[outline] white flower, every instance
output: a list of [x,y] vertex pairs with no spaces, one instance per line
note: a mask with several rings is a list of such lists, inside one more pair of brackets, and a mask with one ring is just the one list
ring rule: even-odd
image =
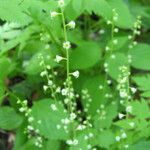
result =
[[55,104],[51,104],[51,106],[50,106],[53,111],[56,111],[57,109],[56,105]]
[[77,145],[78,144],[78,140],[76,139],[73,140],[73,145]]
[[127,92],[125,90],[121,90],[119,93],[121,98],[123,98],[127,97]]
[[58,5],[59,7],[63,7],[64,5],[64,0],[58,0]]
[[63,43],[63,48],[67,50],[71,48],[71,45],[69,41],[67,41]]
[[72,140],[68,140],[65,142],[69,145],[72,145],[73,141],[72,143]]
[[33,117],[29,117],[28,120],[30,122],[31,122],[35,119]]
[[112,54],[111,57],[113,59],[117,58],[116,57],[116,55]]
[[114,41],[113,39],[113,44],[116,44],[114,45],[118,44],[118,40],[116,38]]
[[50,86],[54,85],[53,84],[52,80],[48,80],[48,85]]
[[127,144],[123,146],[126,148],[128,148],[130,146]]
[[129,34],[128,39],[132,39],[132,36],[130,35]]
[[65,59],[64,58],[58,55],[57,54],[55,60],[58,64],[61,60]]
[[45,46],[45,49],[49,49],[50,47],[49,43],[48,45],[47,43]]
[[107,22],[107,25],[110,25],[112,23],[109,19]]
[[118,33],[119,29],[117,28],[115,28],[114,31],[116,33]]
[[57,12],[53,11],[51,13],[50,11],[51,18],[53,18],[57,16],[59,14]]
[[99,32],[99,34],[104,34],[105,32],[105,30],[101,29]]
[[104,68],[107,68],[108,67],[108,63],[104,63]]
[[68,124],[70,123],[70,120],[67,118],[61,120],[62,123],[67,125]]
[[131,87],[131,90],[133,94],[136,93],[137,89],[133,87]]
[[132,113],[132,106],[127,106],[126,108],[126,112],[131,113]]
[[22,107],[18,110],[21,112],[24,112],[26,109]]
[[70,21],[67,25],[70,29],[74,29],[76,25],[75,22],[76,21]]
[[115,138],[117,142],[120,141],[120,137],[118,136],[115,137]]
[[34,130],[34,128],[32,126],[28,125],[27,128],[29,130]]
[[67,89],[62,89],[61,92],[63,96],[67,95],[68,91]]
[[127,138],[127,136],[125,132],[123,133],[122,133],[121,137],[123,138]]
[[75,113],[71,113],[70,116],[70,120],[74,120],[76,118],[76,114]]
[[75,130],[83,130],[87,127],[84,125],[78,125],[77,129]]
[[107,51],[109,51],[110,49],[107,45],[105,49]]
[[41,77],[45,77],[43,76],[47,75],[47,71],[42,71],[40,74]]
[[45,67],[50,70],[52,68],[50,67],[52,66],[48,65]]
[[111,80],[107,80],[107,84],[111,85],[110,84],[113,82]]
[[99,89],[102,90],[103,89],[103,85],[99,85]]
[[134,122],[130,122],[129,124],[132,128],[133,126],[134,128],[135,124]]
[[120,120],[121,119],[125,116],[125,115],[121,113],[120,112],[118,116]]
[[55,127],[58,129],[62,128],[61,127],[59,124]]
[[80,71],[76,71],[71,74],[76,78],[78,78],[80,73],[78,72]]
[[45,85],[43,86],[44,92],[45,90],[46,92],[49,87]]

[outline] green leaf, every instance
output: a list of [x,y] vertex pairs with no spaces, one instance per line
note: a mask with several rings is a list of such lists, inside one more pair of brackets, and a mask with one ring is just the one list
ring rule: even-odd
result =
[[39,73],[43,70],[43,66],[40,66],[41,58],[40,60],[39,56],[41,53],[43,57],[46,65],[50,65],[52,68],[55,64],[52,53],[49,49],[47,50],[45,50],[43,51],[41,46],[41,50],[34,54],[28,62],[26,64],[26,60],[25,62],[25,66],[24,64],[25,70],[25,72],[30,75],[34,75]]
[[78,45],[78,47],[71,52],[70,55],[70,68],[75,70],[76,69],[85,69],[89,68],[93,66],[100,61],[101,53],[100,48],[97,43],[91,42],[83,42],[82,44]]
[[118,14],[118,19],[115,24],[119,27],[124,28],[132,28],[134,21],[128,7],[123,0],[109,0],[108,3],[111,7],[113,9],[115,9]]
[[119,74],[121,73],[119,69],[120,67],[125,65],[126,67],[128,65],[128,61],[126,57],[123,53],[114,53],[115,57],[114,59],[110,57],[106,60],[106,63],[108,63],[108,74],[114,79],[118,79]]
[[149,103],[145,100],[140,100],[142,101],[133,101],[132,100],[131,105],[133,108],[132,114],[136,116],[137,116],[137,118],[141,119],[145,119],[150,117],[150,110],[148,104]]
[[18,128],[21,124],[23,120],[21,116],[17,114],[13,108],[7,107],[1,107],[0,110],[0,119],[1,117],[0,122],[0,128],[6,130],[12,130]]
[[[104,85],[104,76],[92,76],[91,79],[90,79],[86,81],[85,82],[83,86],[83,89],[87,89],[90,96],[92,100],[92,102],[90,103],[89,112],[89,113],[95,115],[96,111],[100,106],[102,104],[106,103],[105,92],[100,90],[99,87],[100,85]],[[86,105],[87,101],[86,100],[82,100],[83,105]],[[109,89],[107,85],[106,86],[104,90],[109,91]]]
[[110,149],[110,146],[115,143],[115,137],[113,133],[109,130],[107,130],[100,132],[98,135],[98,140],[97,138],[98,144],[99,146],[105,148]]
[[128,149],[130,150],[149,150],[150,145],[150,141],[140,141],[140,142],[133,145]]
[[[101,128],[109,128],[112,124],[113,120],[117,115],[117,104],[111,104],[107,106],[105,107],[107,108],[101,109],[100,108],[100,113],[98,113],[98,114],[94,116],[94,122],[95,128],[99,130]],[[103,112],[107,113],[105,115],[105,119],[101,119],[101,116]]]
[[140,44],[136,44],[138,45],[133,48],[133,50],[132,48],[129,52],[132,57],[132,61],[131,65],[135,68],[143,70],[150,70],[150,66],[149,62],[150,58],[150,45],[142,43]]
[[148,75],[144,75],[140,76],[140,75],[135,76],[132,78],[134,82],[138,85],[139,90],[143,92],[142,93],[141,96],[146,97],[150,97],[150,74],[146,74]]
[[[56,140],[60,139],[62,140],[67,139],[68,135],[63,128],[63,126],[61,129],[57,129],[57,125],[61,125],[61,119],[65,119],[67,116],[67,115],[64,111],[64,107],[60,104],[59,103],[55,103],[54,100],[48,99],[44,99],[37,102],[35,102],[32,108],[32,115],[35,119],[35,120],[32,125],[35,129],[39,129],[39,133],[46,138],[48,138]],[[57,108],[57,111],[53,111],[50,106],[52,105],[50,104],[55,104]],[[37,124],[38,120],[41,120],[41,124]]]

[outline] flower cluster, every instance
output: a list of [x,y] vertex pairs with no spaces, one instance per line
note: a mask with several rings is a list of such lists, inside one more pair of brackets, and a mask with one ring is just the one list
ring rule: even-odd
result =
[[[32,125],[32,123],[34,120],[34,118],[31,114],[31,110],[28,106],[28,101],[26,100],[22,101],[18,99],[17,102],[17,104],[21,105],[21,107],[19,109],[20,112],[25,114],[26,119],[27,117],[28,124],[26,130],[25,128],[25,133],[29,134],[28,135],[28,138],[32,138],[33,136],[35,137],[35,141],[34,144],[38,147],[42,147],[42,145],[43,141],[41,136],[39,134],[39,129],[35,129]],[[39,120],[38,123],[40,122]]]

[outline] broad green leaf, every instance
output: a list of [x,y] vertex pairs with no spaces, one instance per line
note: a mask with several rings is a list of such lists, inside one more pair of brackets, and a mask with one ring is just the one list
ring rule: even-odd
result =
[[117,19],[116,24],[118,27],[125,28],[132,28],[134,21],[132,16],[130,12],[128,7],[123,0],[109,0],[108,3],[112,9],[115,9],[118,14],[118,21]]
[[[96,111],[100,106],[102,104],[106,103],[105,93],[104,91],[99,89],[100,84],[101,85],[104,85],[104,76],[92,76],[94,77],[90,77],[92,78],[86,81],[85,82],[83,86],[83,89],[87,89],[90,96],[92,100],[91,104],[90,102],[89,113],[95,115]],[[86,100],[82,100],[83,105],[86,105],[87,101]],[[104,90],[109,92],[109,89],[107,85],[106,86]]]
[[128,149],[130,150],[149,150],[150,146],[150,141],[140,141],[140,142],[133,145]]
[[[101,109],[100,108],[100,113],[96,114],[94,117],[94,122],[95,128],[99,130],[99,129],[104,128],[109,128],[112,124],[113,120],[117,115],[117,104],[111,104],[107,106],[105,107],[107,108]],[[104,112],[105,112],[105,113],[104,117],[106,118],[104,118],[102,117]]]
[[98,140],[98,145],[101,147],[105,148],[110,149],[110,146],[115,143],[115,137],[113,133],[109,130],[105,130],[101,132],[98,134],[97,142]]
[[132,101],[131,104],[132,108],[133,106],[132,114],[136,116],[137,116],[137,118],[141,119],[145,119],[150,117],[150,110],[148,104],[148,102],[147,101],[143,99],[144,100],[138,101]]
[[47,49],[49,50],[41,50],[34,54],[29,61],[25,62],[27,61],[24,62],[25,71],[27,74],[34,75],[39,73],[43,70],[43,66],[40,66],[41,59],[39,57],[40,53],[43,57],[46,65],[49,65],[53,67],[55,63],[53,57],[51,50]]
[[[32,114],[35,119],[36,120],[32,122],[34,123],[32,124],[35,129],[39,129],[39,133],[46,138],[53,139],[60,139],[62,140],[67,139],[68,135],[63,128],[63,126],[61,129],[57,129],[57,125],[62,125],[61,120],[66,118],[67,116],[68,115],[64,112],[64,108],[61,104],[57,103],[55,104],[55,101],[50,99],[44,99],[37,102],[35,102],[32,108]],[[57,109],[57,111],[53,111],[51,108],[51,104],[54,104],[56,105]],[[36,123],[40,120],[41,120],[41,124]]]
[[101,51],[99,45],[93,42],[85,42],[81,43],[81,44],[77,46],[77,48],[73,50],[70,54],[70,68],[75,70],[76,69],[84,69],[89,68],[93,66],[100,61],[101,53]]
[[142,43],[140,44],[136,44],[138,45],[133,48],[133,50],[132,48],[129,52],[132,57],[132,61],[131,65],[135,68],[143,70],[150,70],[150,63],[149,65],[150,57],[150,45]]
[[106,63],[108,63],[108,74],[114,79],[118,79],[119,74],[121,73],[119,69],[121,66],[127,66],[128,65],[128,61],[126,57],[123,53],[114,53],[115,57],[114,59],[110,57],[106,60]]
[[135,76],[132,78],[134,82],[138,85],[139,90],[142,91],[141,96],[146,97],[150,97],[150,75],[148,74],[144,75],[140,76],[141,75]]
[[0,110],[0,128],[6,130],[13,130],[19,127],[21,124],[23,120],[21,116],[17,114],[13,108],[9,107],[1,107]]

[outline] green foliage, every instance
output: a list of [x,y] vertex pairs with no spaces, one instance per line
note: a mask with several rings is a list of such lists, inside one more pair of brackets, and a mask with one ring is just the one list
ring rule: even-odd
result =
[[98,150],[148,150],[150,146],[150,101],[149,103],[150,95],[150,35],[149,31],[150,27],[150,8],[149,1],[144,0],[140,1],[118,0],[0,0],[0,106],[0,137],[2,137],[0,144],[0,149],[5,150],[8,148],[15,150]]
[[20,115],[16,113],[14,109],[9,107],[1,107],[0,112],[0,119],[1,117],[0,122],[0,128],[6,130],[12,130],[18,128],[21,124],[23,120],[21,116]]

